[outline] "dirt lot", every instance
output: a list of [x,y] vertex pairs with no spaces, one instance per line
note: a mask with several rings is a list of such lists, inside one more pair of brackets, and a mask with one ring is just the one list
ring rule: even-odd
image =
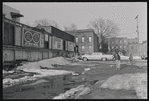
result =
[[[3,89],[3,99],[51,99],[55,96],[59,95],[61,93],[65,92],[65,91],[78,86],[79,85],[84,84],[93,90],[89,93],[89,94],[81,96],[77,99],[138,99],[134,90],[116,90],[104,89],[100,89],[99,87],[104,81],[105,80],[110,77],[117,74],[128,73],[130,73],[147,72],[147,68],[143,68],[141,69],[134,65],[128,65],[128,61],[122,61],[121,68],[121,70],[117,71],[115,68],[115,62],[113,61],[104,61],[106,62],[98,61],[88,61],[84,62],[80,62],[74,63],[70,65],[62,66],[58,66],[54,69],[63,70],[74,71],[80,75],[73,76],[69,78],[69,76],[66,80],[63,76],[59,77],[56,77],[48,79],[44,78],[42,79],[46,81],[37,85],[38,84],[26,86],[26,89],[20,91],[18,90],[15,91],[10,89],[14,88],[14,87]],[[22,88],[23,85],[18,85],[16,88]],[[102,82],[97,85],[94,84],[98,81],[100,81]],[[146,63],[146,61],[140,61],[140,63]],[[51,86],[49,86],[49,82],[51,82]],[[112,67],[109,65],[113,65]],[[87,68],[86,69],[86,70],[83,69]]]

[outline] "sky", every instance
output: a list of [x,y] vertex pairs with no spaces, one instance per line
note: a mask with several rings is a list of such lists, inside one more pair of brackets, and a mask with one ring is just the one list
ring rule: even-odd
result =
[[45,19],[52,20],[56,22],[57,22],[61,29],[63,29],[65,25],[74,23],[77,27],[79,29],[87,29],[88,24],[96,18],[99,18],[110,19],[115,23],[117,24],[120,29],[119,35],[117,36],[122,37],[133,38],[137,37],[136,28],[137,30],[137,19],[134,18],[138,15],[138,19],[139,35],[140,42],[147,40],[147,2],[2,2],[5,4],[20,11],[20,14],[24,15],[24,17],[20,18],[20,22],[26,24],[28,24],[32,26],[36,20]]

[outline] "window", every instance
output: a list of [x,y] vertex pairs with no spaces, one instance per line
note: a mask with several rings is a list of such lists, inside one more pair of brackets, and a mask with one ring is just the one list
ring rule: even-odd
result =
[[49,37],[46,33],[45,36],[45,40],[44,45],[47,50],[49,47],[49,43],[48,39],[49,41]]
[[75,38],[76,42],[78,42],[78,38]]
[[82,37],[82,42],[84,42],[84,37]]
[[4,34],[3,44],[8,45],[14,45],[14,41],[15,31],[15,26],[14,25],[7,22],[4,22],[4,32],[3,36]]
[[123,47],[126,48],[126,46]]
[[82,51],[84,51],[85,47],[86,46],[82,46]]
[[49,35],[45,34],[45,41],[48,41],[48,36]]
[[119,47],[122,49],[122,46]]
[[91,42],[91,37],[89,37],[89,42]]
[[120,42],[121,43],[122,43],[121,39]]
[[92,51],[92,46],[89,46],[89,51]]

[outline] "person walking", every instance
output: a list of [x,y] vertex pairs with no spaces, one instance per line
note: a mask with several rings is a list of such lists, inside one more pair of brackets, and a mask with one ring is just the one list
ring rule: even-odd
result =
[[133,63],[132,64],[133,60],[133,56],[131,52],[129,56],[129,62],[131,66]]
[[114,56],[116,63],[116,70],[120,70],[120,56],[117,50],[114,55]]

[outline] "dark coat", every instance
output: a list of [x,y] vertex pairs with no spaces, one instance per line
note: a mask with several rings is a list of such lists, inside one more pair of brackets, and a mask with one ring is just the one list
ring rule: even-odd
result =
[[115,53],[114,56],[115,60],[120,60],[120,55],[117,53]]

